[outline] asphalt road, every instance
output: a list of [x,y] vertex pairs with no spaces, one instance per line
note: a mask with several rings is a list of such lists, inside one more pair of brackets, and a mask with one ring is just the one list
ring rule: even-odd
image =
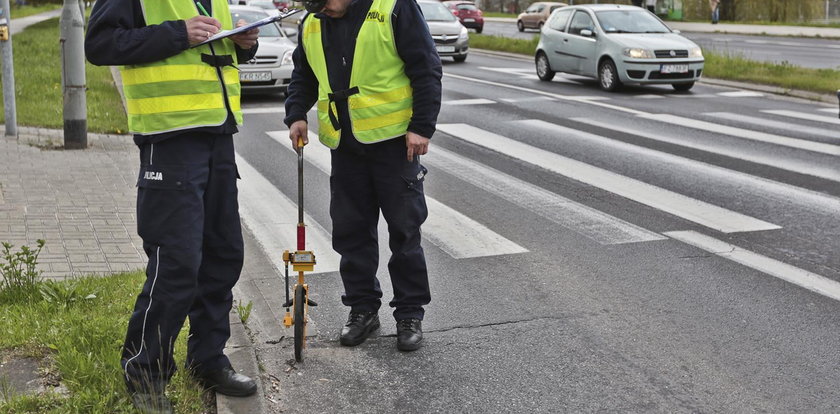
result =
[[[772,36],[760,36],[683,32],[682,34],[699,45],[705,50],[711,50],[721,53],[739,56],[754,60],[778,63],[787,62],[794,65],[811,68],[825,68],[836,69],[840,68],[840,47],[835,40],[808,38],[791,38]],[[485,26],[482,34],[502,36],[520,39],[530,39],[539,35],[539,31],[527,29],[523,32],[519,32],[514,23],[485,21]]]
[[[388,305],[379,312],[384,325],[379,335],[356,348],[342,348],[336,340],[347,311],[340,303],[342,287],[329,246],[328,153],[314,140],[307,148],[305,205],[309,247],[319,256],[318,273],[306,277],[315,301],[304,363],[292,362],[291,334],[278,327],[282,314],[282,279],[275,274],[262,274],[238,285],[237,300],[256,303],[248,325],[257,345],[270,410],[277,413],[386,412],[837,412],[840,408],[838,345],[840,341],[840,219],[840,141],[836,107],[701,84],[688,93],[676,93],[668,86],[625,89],[618,93],[603,93],[592,80],[560,75],[551,83],[537,81],[531,60],[501,58],[473,53],[463,65],[445,61],[443,106],[430,154],[421,160],[430,170],[425,184],[431,215],[423,230],[433,296],[424,324],[427,345],[417,353],[398,353]],[[282,121],[282,97],[272,96],[245,100],[246,124],[237,139],[242,220],[276,266],[283,248],[294,247],[296,164]],[[392,290],[385,268],[379,272],[387,304]],[[387,263],[387,230],[380,226],[382,264]]]

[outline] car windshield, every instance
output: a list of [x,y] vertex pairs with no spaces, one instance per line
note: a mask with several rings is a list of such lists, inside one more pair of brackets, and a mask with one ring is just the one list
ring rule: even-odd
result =
[[426,21],[456,21],[455,17],[447,7],[440,3],[418,2],[419,5]]
[[641,10],[609,10],[605,11],[597,11],[596,15],[604,32],[609,33],[669,33],[670,31],[667,27],[647,11]]
[[257,7],[265,9],[276,9],[276,8],[273,2],[269,1],[258,1],[254,2],[250,2],[248,5],[253,7]]
[[[232,21],[235,23],[242,19],[249,23],[268,17],[268,15],[264,13],[253,12],[249,11],[232,11]],[[259,27],[259,38],[268,38],[285,37],[278,28],[277,25],[272,23]]]

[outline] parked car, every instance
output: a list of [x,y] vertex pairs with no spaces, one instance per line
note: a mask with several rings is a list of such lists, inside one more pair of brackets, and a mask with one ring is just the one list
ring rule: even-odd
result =
[[[285,92],[291,79],[291,74],[293,67],[292,54],[296,45],[286,35],[276,22],[259,27],[259,46],[256,56],[251,61],[239,63],[240,79],[243,93],[258,92],[269,92],[274,93]],[[230,9],[234,23],[241,19],[249,23],[269,16],[266,10],[256,7],[231,5]]]
[[437,50],[440,56],[451,56],[457,62],[462,62],[466,60],[469,47],[469,39],[468,30],[464,27],[447,7],[438,1],[421,0],[416,1],[420,7],[433,39]]
[[554,2],[537,2],[531,4],[524,12],[519,14],[517,18],[517,27],[520,32],[523,32],[526,28],[537,29],[541,29],[548,18],[553,11],[567,5],[566,3]]
[[469,29],[475,29],[477,33],[482,33],[484,24],[483,15],[481,11],[472,1],[445,1],[443,2],[459,20],[461,24]]
[[700,77],[704,67],[704,58],[698,45],[669,28],[657,17],[646,9],[625,5],[592,4],[564,7],[553,12],[542,31],[535,55],[536,72],[541,80],[550,81],[558,71],[596,78],[604,90],[613,91],[628,83],[641,84],[671,84],[676,91],[689,91]]

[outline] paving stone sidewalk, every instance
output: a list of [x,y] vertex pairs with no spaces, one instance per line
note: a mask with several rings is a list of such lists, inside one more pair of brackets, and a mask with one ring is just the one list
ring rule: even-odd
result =
[[39,265],[44,277],[58,279],[94,274],[105,274],[140,269],[145,266],[145,255],[142,250],[142,242],[136,234],[135,204],[136,192],[135,185],[139,162],[137,151],[130,136],[88,134],[90,147],[86,150],[64,150],[55,145],[61,142],[61,131],[30,128],[19,128],[20,139],[0,138],[0,242],[14,243],[16,251],[23,244],[35,247],[37,239],[44,239],[46,244],[39,258]]

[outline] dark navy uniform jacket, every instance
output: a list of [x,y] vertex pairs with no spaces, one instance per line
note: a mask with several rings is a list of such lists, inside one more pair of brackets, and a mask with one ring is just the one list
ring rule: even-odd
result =
[[[158,25],[146,25],[139,0],[109,0],[100,2],[90,15],[85,43],[86,58],[95,65],[130,65],[159,61],[178,54],[189,48],[188,38],[185,21],[168,21]],[[139,145],[149,142],[154,143],[187,132],[202,132],[225,135],[232,135],[238,131],[233,116],[230,112],[225,123],[215,127],[207,127],[145,136],[135,135],[135,143]],[[236,46],[238,61],[244,62],[253,58],[257,50],[257,45],[248,50],[243,50]],[[211,0],[198,0],[211,15]]]
[[[397,52],[405,63],[405,72],[413,89],[413,115],[407,130],[428,138],[434,134],[436,121],[440,106],[442,66],[420,8],[414,0],[397,0],[391,17]],[[333,91],[343,90],[357,85],[349,85],[355,42],[355,36],[370,7],[372,0],[352,0],[345,15],[337,19],[321,14],[307,15],[307,19],[316,17],[322,19],[323,42],[329,79]],[[302,44],[302,30],[299,30],[299,43],[293,55],[295,66],[289,88],[289,97],[286,101],[286,117],[284,121],[287,126],[298,120],[306,120],[306,112],[318,101],[317,79],[305,56]],[[350,132],[347,100],[336,102],[341,130],[341,147],[345,147],[344,143],[353,145],[357,142]],[[376,66],[356,69],[377,71]]]

